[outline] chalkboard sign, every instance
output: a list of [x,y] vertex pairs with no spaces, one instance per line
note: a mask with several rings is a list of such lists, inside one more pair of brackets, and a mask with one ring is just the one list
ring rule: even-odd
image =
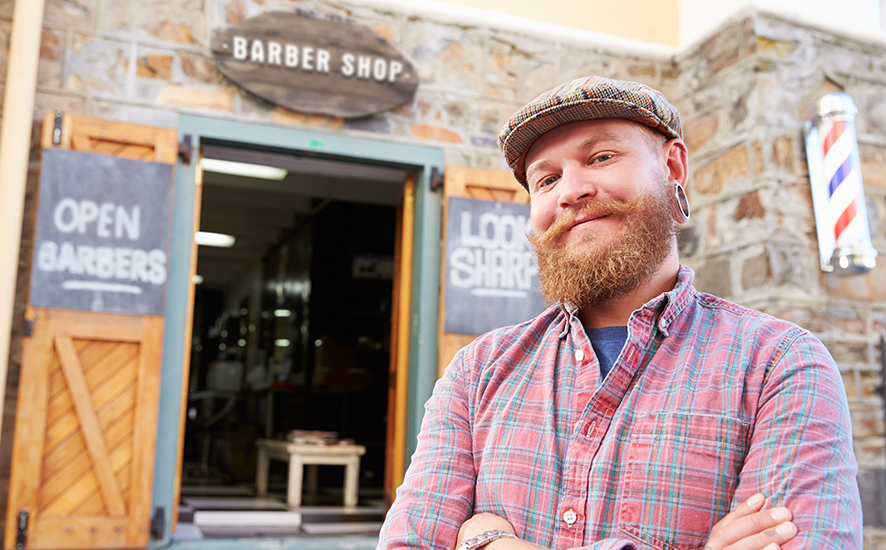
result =
[[269,12],[246,20],[217,34],[212,40],[211,50],[221,72],[244,88],[268,101],[298,111],[345,117],[358,117],[380,112],[395,107],[411,100],[418,88],[418,75],[411,63],[390,44],[375,32],[346,18],[297,10],[294,12]]
[[163,315],[168,268],[169,218],[172,184],[172,165],[46,148],[43,155],[31,282],[30,304],[41,307],[150,315]]
[[545,309],[546,304],[538,289],[536,260],[525,235],[530,232],[529,205],[450,197],[448,204],[445,280],[445,332],[463,334],[480,334],[496,328],[519,323],[530,319]]

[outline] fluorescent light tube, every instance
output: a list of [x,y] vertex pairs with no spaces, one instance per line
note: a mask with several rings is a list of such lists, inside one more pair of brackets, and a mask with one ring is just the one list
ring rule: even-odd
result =
[[281,168],[215,159],[209,159],[205,158],[201,160],[201,166],[204,171],[236,175],[257,178],[273,180],[283,180],[287,174],[287,170]]
[[234,236],[223,234],[199,231],[195,233],[194,238],[197,245],[226,248],[230,248],[234,245],[236,240]]

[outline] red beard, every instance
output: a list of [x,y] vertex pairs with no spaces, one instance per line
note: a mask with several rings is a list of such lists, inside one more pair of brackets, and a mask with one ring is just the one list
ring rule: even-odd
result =
[[[610,200],[603,202],[588,202],[580,208],[563,212],[543,234],[529,238],[537,257],[541,293],[549,303],[571,303],[581,308],[596,305],[628,294],[653,275],[660,267],[670,252],[676,235],[676,225],[671,216],[667,181],[665,179],[654,191],[637,197],[631,201]],[[588,236],[581,241],[564,245],[557,242],[579,215],[596,217],[617,214],[623,217],[624,228],[609,244],[594,246],[595,236]]]

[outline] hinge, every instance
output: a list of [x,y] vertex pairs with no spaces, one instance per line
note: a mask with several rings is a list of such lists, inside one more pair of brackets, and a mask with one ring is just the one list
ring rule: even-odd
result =
[[151,535],[154,540],[161,540],[164,538],[165,530],[165,507],[155,507],[153,516],[151,520]]
[[25,336],[30,338],[33,334],[33,329],[34,321],[31,319],[26,319],[25,322]]
[[24,549],[26,545],[28,524],[28,518],[29,512],[25,509],[20,509],[18,513],[18,519],[16,539],[16,549]]
[[430,191],[435,192],[443,188],[444,180],[444,173],[436,167],[431,167],[430,186]]
[[55,113],[54,130],[53,128],[52,141],[53,145],[60,145],[61,141],[62,126],[63,118],[63,111],[56,111]]
[[190,164],[191,162],[193,149],[192,146],[192,136],[188,134],[184,134],[182,141],[178,145],[178,153],[179,157],[181,157],[184,164]]

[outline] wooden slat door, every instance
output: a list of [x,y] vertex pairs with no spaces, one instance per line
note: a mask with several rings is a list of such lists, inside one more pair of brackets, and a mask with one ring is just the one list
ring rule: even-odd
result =
[[[31,334],[24,341],[12,457],[5,548],[142,548],[149,544],[152,491],[164,317],[28,308]],[[45,114],[42,145],[174,165],[177,155],[176,131],[104,121],[85,117],[64,115],[58,132],[54,113]]]
[[[516,180],[510,171],[476,169],[460,166],[447,166],[445,169],[443,207],[443,240],[445,244],[448,210],[448,199],[453,196],[483,200],[529,204],[529,195]],[[443,371],[455,355],[459,349],[471,342],[477,335],[448,333],[444,331],[445,307],[445,285],[441,285],[440,314],[438,348],[438,376],[442,375]],[[445,281],[446,271],[446,255],[443,249],[441,280]]]

